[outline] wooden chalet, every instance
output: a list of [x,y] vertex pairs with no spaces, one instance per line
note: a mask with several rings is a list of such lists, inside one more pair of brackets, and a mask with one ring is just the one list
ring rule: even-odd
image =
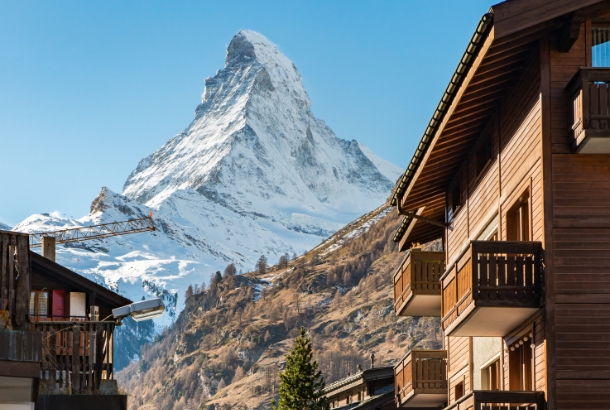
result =
[[392,367],[380,367],[363,370],[331,384],[324,389],[325,394],[328,399],[331,409],[348,410],[386,410],[395,408],[394,397],[394,371]]
[[[610,2],[595,0],[509,0],[492,7],[482,18],[402,178],[398,182],[391,201],[403,218],[394,239],[408,255],[394,277],[395,312],[399,315],[439,316],[445,337],[443,351],[412,351],[395,366],[397,407],[461,409],[610,409],[610,223]],[[442,253],[420,251],[417,245],[441,238],[445,249]]]
[[[3,389],[4,375],[20,378],[21,385],[30,385],[29,400],[24,402],[25,392],[18,397],[23,404],[43,410],[66,409],[127,409],[127,396],[119,394],[113,375],[113,332],[117,323],[111,315],[111,310],[133,302],[30,250],[28,234],[1,231],[0,236],[1,261],[0,294],[0,322],[0,410],[3,402],[16,401],[15,395],[5,395]],[[7,380],[8,386],[15,386],[16,379]],[[10,366],[5,366],[4,359],[11,360]]]

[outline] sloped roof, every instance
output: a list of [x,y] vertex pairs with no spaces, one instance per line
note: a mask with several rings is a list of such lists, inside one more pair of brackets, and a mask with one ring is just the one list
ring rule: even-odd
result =
[[32,268],[32,274],[39,275],[59,284],[85,292],[96,294],[96,302],[111,309],[127,305],[134,302],[88,279],[69,269],[34,252],[30,251],[30,256]]

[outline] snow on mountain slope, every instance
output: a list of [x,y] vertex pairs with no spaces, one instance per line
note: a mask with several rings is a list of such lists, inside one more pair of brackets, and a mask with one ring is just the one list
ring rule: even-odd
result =
[[58,249],[58,261],[116,289],[133,299],[139,299],[146,291],[164,289],[183,292],[190,283],[209,282],[209,276],[232,262],[249,271],[262,253],[274,262],[283,253],[299,253],[312,248],[347,223],[382,204],[389,194],[401,172],[399,168],[378,157],[358,142],[339,139],[323,121],[314,117],[297,68],[268,40],[257,32],[239,31],[228,46],[224,68],[206,80],[201,104],[196,108],[194,121],[184,131],[172,138],[158,150],[141,161],[128,178],[120,195],[104,188],[93,202],[90,214],[78,220],[61,218],[56,215],[32,215],[14,229],[33,232],[121,220],[147,215],[153,209],[157,231],[83,243]]

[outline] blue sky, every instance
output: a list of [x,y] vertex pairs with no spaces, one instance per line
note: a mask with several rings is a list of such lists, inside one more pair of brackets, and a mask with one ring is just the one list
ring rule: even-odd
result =
[[125,180],[139,161],[189,125],[203,90],[203,80],[223,67],[226,46],[240,29],[258,30],[272,41],[297,65],[310,97],[314,114],[327,122],[339,138],[359,140],[380,156],[405,168],[479,20],[495,1],[470,0],[386,1],[271,1],[243,0],[163,2],[159,1],[45,2],[0,1],[0,111],[0,221],[12,226],[33,213],[58,211],[68,216],[80,217],[88,213],[90,204],[103,185],[119,193]]

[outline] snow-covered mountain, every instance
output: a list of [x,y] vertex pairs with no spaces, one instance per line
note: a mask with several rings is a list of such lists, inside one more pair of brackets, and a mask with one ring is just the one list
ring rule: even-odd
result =
[[58,262],[107,284],[134,299],[139,298],[145,291],[176,290],[181,294],[190,283],[209,282],[209,275],[233,262],[244,269],[252,269],[256,260],[264,253],[273,263],[282,253],[297,254],[312,248],[345,224],[380,205],[388,196],[402,170],[379,157],[355,140],[349,141],[337,138],[327,125],[312,114],[309,99],[295,65],[261,34],[245,30],[239,32],[228,46],[224,68],[205,80],[205,90],[192,123],[158,150],[141,161],[126,181],[121,195],[104,188],[92,204],[90,214],[77,220],[46,214],[32,215],[13,229],[23,231],[44,231],[121,220],[147,215],[152,210],[158,231],[84,243],[58,249]]

